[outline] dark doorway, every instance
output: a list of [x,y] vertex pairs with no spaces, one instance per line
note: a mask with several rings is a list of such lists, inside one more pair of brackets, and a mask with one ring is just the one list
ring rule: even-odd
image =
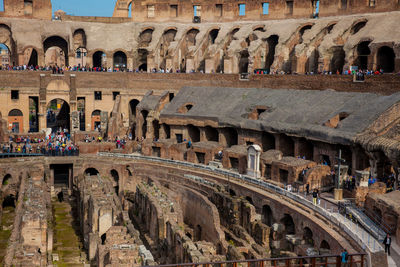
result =
[[122,71],[126,70],[127,66],[127,57],[125,53],[121,51],[119,51],[115,53],[113,57],[113,65],[114,69],[118,71]]
[[209,39],[212,45],[213,43],[214,45],[216,38],[217,38],[219,33],[219,29],[214,29],[210,31],[209,35]]
[[54,173],[54,186],[57,187],[69,187],[70,177],[72,177],[72,169],[73,165],[71,164],[52,164],[50,167]]
[[275,149],[275,137],[271,134],[267,132],[263,132],[262,135],[262,148],[264,152],[268,150]]
[[284,214],[284,216],[281,220],[280,222],[285,226],[285,230],[286,234],[295,234],[295,225],[292,216],[288,214]]
[[333,54],[330,65],[330,69],[332,73],[337,73],[341,74],[343,71],[343,67],[345,63],[345,51],[344,51],[342,46],[338,47],[333,48]]
[[357,46],[357,55],[358,55],[355,63],[361,71],[362,70],[367,70],[368,68],[368,58],[371,52],[369,46],[369,44],[372,42],[370,41],[366,41],[359,43]]
[[93,67],[101,68],[105,67],[105,63],[106,55],[103,51],[98,51],[93,54]]
[[4,199],[2,205],[3,208],[10,207],[15,208],[16,206],[15,207],[16,197],[14,195],[10,194],[11,195],[7,195]]
[[94,176],[99,174],[99,171],[97,169],[93,168],[87,168],[84,173],[85,175]]
[[145,140],[146,139],[147,131],[147,121],[148,111],[146,110],[142,110],[141,113],[143,119],[142,130],[142,136]]
[[117,195],[119,195],[119,176],[118,172],[114,169],[110,171],[110,173],[113,179],[113,184],[114,190]]
[[39,130],[38,108],[38,106],[39,98],[37,97],[30,96],[29,99],[29,132],[38,132]]
[[249,56],[250,56],[248,51],[247,50],[243,50],[245,51],[240,52],[239,69],[239,73],[248,73],[249,60]]
[[377,61],[378,69],[382,69],[385,73],[391,73],[394,71],[395,61],[395,54],[392,48],[391,48],[387,46],[382,46],[384,47],[379,48],[377,56]]
[[192,125],[188,125],[187,127],[189,138],[191,139],[192,143],[196,142],[200,142],[200,131],[198,127]]
[[45,57],[45,64],[55,65],[55,63],[52,59],[47,57],[51,57],[54,55],[46,55],[47,50],[51,48],[56,47],[60,49],[60,53],[59,56],[63,58],[63,62],[65,66],[69,66],[68,47],[68,42],[64,39],[62,37],[56,36],[52,36],[48,38],[43,42]]
[[262,209],[262,223],[266,224],[266,225],[271,227],[273,222],[273,216],[272,211],[269,205],[264,205]]
[[79,127],[80,131],[85,131],[86,124],[85,109],[85,97],[78,97],[77,100],[77,109],[79,113],[79,121],[80,125]]

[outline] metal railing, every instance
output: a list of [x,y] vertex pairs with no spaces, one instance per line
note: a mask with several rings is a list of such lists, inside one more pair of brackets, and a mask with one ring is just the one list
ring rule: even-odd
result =
[[372,253],[375,253],[383,250],[382,246],[376,241],[375,237],[370,234],[359,227],[350,220],[337,212],[330,211],[318,205],[315,205],[301,194],[292,193],[276,185],[248,176],[226,170],[221,169],[210,166],[182,161],[173,160],[155,157],[127,154],[123,154],[103,152],[97,154],[101,156],[127,158],[162,163],[166,163],[177,166],[185,166],[191,168],[198,169],[225,176],[229,179],[235,179],[242,182],[256,186],[265,190],[272,191],[278,194],[285,196],[302,205],[314,211],[329,221],[351,237],[354,240],[363,248]]
[[[323,255],[321,256],[290,257],[280,258],[276,258],[254,259],[248,260],[226,261],[210,262],[188,263],[156,265],[162,267],[212,267],[245,267],[243,266],[252,267],[262,267],[266,266],[277,267],[341,267],[341,255]],[[354,267],[365,267],[365,254],[360,253],[358,254],[349,254],[348,259],[347,266]]]

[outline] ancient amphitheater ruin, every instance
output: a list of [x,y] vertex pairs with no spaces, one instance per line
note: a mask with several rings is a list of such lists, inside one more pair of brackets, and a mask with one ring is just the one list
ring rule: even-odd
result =
[[[400,2],[396,0],[320,0],[212,0],[117,0],[112,17],[71,16],[60,10],[53,13],[50,0],[4,0],[4,11],[0,11],[0,211],[0,266],[96,266],[100,267],[157,266],[364,266],[375,267],[400,266],[400,197],[398,177],[400,173]],[[390,254],[386,253],[387,233],[391,238]]]

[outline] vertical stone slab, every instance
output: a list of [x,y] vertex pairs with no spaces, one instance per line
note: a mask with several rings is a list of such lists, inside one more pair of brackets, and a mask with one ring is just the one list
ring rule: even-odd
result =
[[79,116],[79,112],[77,111],[72,111],[71,114],[71,132],[74,132],[79,131],[80,121]]
[[108,122],[108,112],[106,111],[101,111],[100,116],[100,123],[101,131],[104,132],[106,131]]

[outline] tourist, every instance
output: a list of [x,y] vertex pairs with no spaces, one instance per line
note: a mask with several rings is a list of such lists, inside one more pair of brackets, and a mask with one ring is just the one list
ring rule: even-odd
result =
[[318,192],[317,189],[314,189],[312,194],[313,200],[313,204],[316,205],[317,205]]
[[389,234],[387,234],[383,241],[383,243],[385,247],[385,253],[387,253],[390,257],[390,250],[391,242],[391,238]]
[[348,257],[349,257],[348,253],[346,249],[344,249],[344,251],[340,254],[341,258],[341,266],[343,267],[347,267],[348,265]]
[[306,194],[309,195],[309,192],[310,186],[307,182],[306,187]]

